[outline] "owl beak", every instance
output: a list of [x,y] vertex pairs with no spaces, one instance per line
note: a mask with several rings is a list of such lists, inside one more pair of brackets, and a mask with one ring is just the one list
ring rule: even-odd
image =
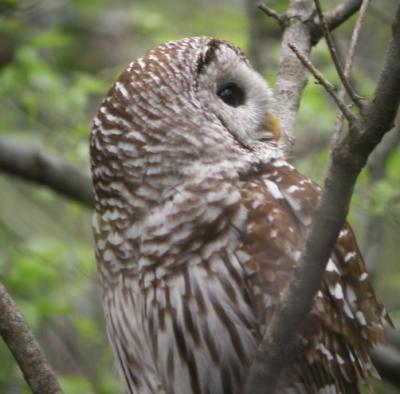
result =
[[279,117],[271,113],[269,113],[266,118],[264,123],[264,127],[267,132],[272,135],[274,140],[278,142],[282,136],[283,132],[281,126]]

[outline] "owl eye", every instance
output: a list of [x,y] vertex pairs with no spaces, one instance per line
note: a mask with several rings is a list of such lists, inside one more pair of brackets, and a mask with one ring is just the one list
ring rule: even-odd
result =
[[245,103],[245,95],[243,90],[236,84],[232,82],[231,82],[222,86],[217,92],[218,97],[228,105],[233,107],[237,107]]

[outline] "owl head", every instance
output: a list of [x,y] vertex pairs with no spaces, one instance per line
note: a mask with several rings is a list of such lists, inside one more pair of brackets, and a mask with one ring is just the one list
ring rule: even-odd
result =
[[107,193],[121,194],[142,188],[145,182],[155,192],[159,192],[179,181],[179,177],[197,174],[199,165],[207,167],[211,172],[224,167],[227,174],[233,174],[242,167],[255,162],[264,161],[282,154],[281,146],[283,138],[277,117],[272,114],[273,101],[271,90],[262,77],[254,71],[240,49],[229,43],[215,38],[197,37],[167,43],[148,52],[141,58],[131,63],[110,90],[93,122],[91,138],[91,152],[93,176],[95,180],[96,198],[107,189]]
[[237,142],[250,150],[258,145],[258,141],[270,143],[271,147],[276,145],[282,137],[278,119],[272,114],[273,100],[271,90],[265,80],[256,72],[252,68],[250,64],[240,49],[226,42],[216,39],[208,39],[197,58],[196,79],[196,95],[203,108],[215,115]]

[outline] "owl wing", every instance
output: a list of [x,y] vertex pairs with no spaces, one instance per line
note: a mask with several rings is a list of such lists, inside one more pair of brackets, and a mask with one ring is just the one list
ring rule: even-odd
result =
[[[340,393],[357,392],[357,380],[364,380],[368,385],[368,376],[377,374],[370,360],[369,353],[373,345],[385,342],[384,325],[390,322],[371,285],[366,268],[350,226],[346,224],[340,234],[336,245],[328,262],[321,287],[316,296],[312,310],[299,336],[299,342],[303,348],[296,354],[296,361],[286,375],[282,384],[298,388],[299,392],[315,393],[324,387],[326,393]],[[242,186],[243,203],[249,212],[243,250],[250,257],[243,267],[248,271],[253,304],[260,320],[264,318],[267,324],[296,264],[303,246],[307,228],[310,224],[312,215],[319,196],[319,188],[284,161],[275,161],[265,166],[259,179],[244,180]]]
[[[255,172],[228,181],[223,177],[191,179],[165,193],[162,203],[149,212],[140,230],[138,273],[138,286],[141,294],[140,309],[144,323],[144,342],[154,361],[154,367],[167,392],[182,393],[241,393],[247,370],[255,354],[257,346],[296,265],[319,193],[318,188],[285,162],[276,161]],[[357,392],[357,380],[368,381],[368,375],[375,373],[368,354],[373,344],[384,341],[383,326],[384,312],[373,291],[351,229],[346,225],[342,231],[328,264],[321,287],[316,296],[312,310],[299,335],[299,346],[294,361],[282,377],[282,393],[346,393]]]

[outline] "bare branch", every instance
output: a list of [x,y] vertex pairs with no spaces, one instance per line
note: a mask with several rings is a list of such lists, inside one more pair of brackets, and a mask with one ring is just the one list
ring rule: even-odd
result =
[[367,8],[369,4],[369,0],[363,0],[357,20],[354,27],[351,40],[344,70],[344,77],[349,78],[354,59],[355,51],[356,47],[358,43],[361,29],[365,16]]
[[[325,13],[325,19],[329,28],[331,31],[335,29],[348,19],[355,13],[356,13],[362,4],[362,0],[346,0],[337,5],[332,11]],[[317,44],[319,40],[323,37],[323,32],[320,24],[314,24],[311,31],[312,45]]]
[[[349,80],[352,67],[354,59],[355,53],[359,38],[359,36],[369,2],[369,0],[363,0],[361,7],[355,26],[353,30],[352,36],[349,48],[346,58],[345,66],[344,71],[344,77]],[[334,141],[338,139],[343,126],[343,117],[342,113],[339,113],[336,123],[335,127],[334,138],[333,136]],[[344,99],[345,92],[342,86],[338,94],[340,98]]]
[[341,140],[334,148],[323,190],[296,270],[264,336],[250,370],[246,388],[246,393],[262,394],[267,386],[270,393],[275,393],[282,370],[290,358],[296,334],[310,311],[316,293],[320,286],[327,262],[345,221],[356,179],[366,163],[368,157],[387,131],[392,127],[400,100],[400,19],[400,5],[397,11],[391,39],[382,70],[373,98],[366,108],[364,116],[360,119],[361,125],[356,133],[351,133]]
[[358,108],[362,108],[362,103],[361,103],[358,95],[354,91],[350,84],[348,79],[344,73],[336,50],[335,44],[331,35],[329,27],[325,18],[322,11],[321,5],[319,0],[314,0],[317,12],[328,47],[334,64],[338,75],[342,83],[345,90],[353,102]]
[[268,16],[276,20],[278,23],[281,29],[284,29],[285,26],[284,17],[278,14],[276,11],[269,7],[265,4],[261,4],[257,7],[262,11]]
[[93,207],[94,203],[93,195],[90,177],[77,168],[50,154],[35,146],[31,146],[8,139],[4,138],[0,138],[0,170],[10,174],[15,175],[29,181],[35,182],[49,187],[53,190],[62,195],[77,201],[89,207]]
[[310,71],[318,82],[323,86],[330,96],[331,96],[342,113],[346,118],[350,124],[354,124],[356,122],[356,118],[352,112],[348,108],[342,99],[339,98],[335,91],[335,87],[328,81],[325,78],[319,70],[312,64],[310,60],[300,53],[294,44],[289,44],[289,46],[300,60],[305,67]]
[[26,381],[34,394],[63,394],[59,385],[55,374],[50,367],[34,337],[16,306],[7,292],[4,286],[0,282],[0,333],[11,352],[18,363]]

